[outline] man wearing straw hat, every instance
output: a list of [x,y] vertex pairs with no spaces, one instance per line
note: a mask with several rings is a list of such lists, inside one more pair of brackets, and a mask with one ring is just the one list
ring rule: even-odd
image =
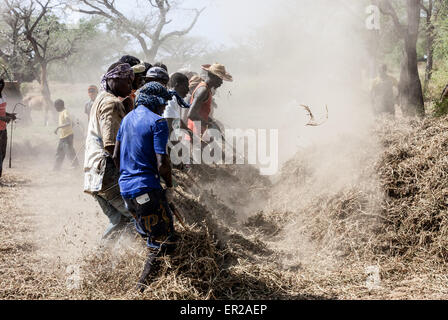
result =
[[[209,124],[209,119],[212,108],[213,97],[212,90],[215,90],[222,86],[223,81],[233,81],[232,77],[226,70],[223,64],[216,63],[212,65],[203,65],[202,68],[206,73],[202,76],[203,81],[197,86],[192,95],[191,100],[191,107],[188,116],[188,128],[193,134],[202,138],[203,135],[207,129]],[[201,128],[197,128],[197,123],[201,123]],[[187,140],[191,141],[191,137],[186,137]]]

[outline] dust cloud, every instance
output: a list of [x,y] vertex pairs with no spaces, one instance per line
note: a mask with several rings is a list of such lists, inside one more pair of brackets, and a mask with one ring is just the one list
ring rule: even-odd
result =
[[[233,48],[217,53],[204,63],[222,62],[235,79],[234,83],[227,83],[220,89],[216,99],[219,107],[214,116],[230,128],[279,129],[279,159],[282,164],[294,157],[302,155],[308,169],[313,177],[306,185],[283,185],[284,176],[272,178],[276,182],[270,198],[260,202],[253,209],[292,211],[298,218],[305,203],[313,197],[328,192],[338,192],[348,185],[355,184],[363,177],[365,160],[376,155],[379,147],[369,131],[374,119],[370,109],[367,72],[369,55],[363,41],[365,29],[363,1],[353,1],[348,5],[342,1],[326,0],[307,0],[293,1],[273,1],[269,21]],[[66,264],[73,263],[89,250],[99,245],[100,234],[108,222],[93,199],[82,192],[82,171],[59,174],[50,173],[53,157],[49,153],[40,156],[39,161],[27,161],[22,164],[32,178],[38,179],[30,187],[24,201],[37,218],[36,240],[40,243],[43,257],[62,260]],[[272,243],[272,247],[305,245],[308,241],[288,228],[288,234]],[[308,116],[300,104],[308,104],[317,118],[325,118],[325,105],[329,106],[329,120],[319,127],[307,127]],[[82,92],[76,113],[81,117],[80,109],[87,97]],[[241,18],[255,20],[258,16],[248,15]],[[93,77],[82,86],[86,88],[94,81]],[[82,137],[77,137],[78,149],[82,143]],[[280,191],[286,191],[280,199]],[[250,26],[250,20],[246,20],[245,24]]]
[[[286,250],[292,255],[289,264],[302,263],[307,260],[311,263],[320,263],[327,267],[333,263],[333,252],[319,248],[312,241],[306,230],[314,221],[314,217],[306,216],[304,212],[316,199],[357,187],[369,196],[369,206],[374,208],[380,198],[372,164],[380,154],[381,146],[371,131],[375,121],[369,98],[370,72],[370,58],[366,43],[366,4],[362,1],[301,0],[297,1],[277,1],[272,7],[272,19],[245,42],[244,50],[234,50],[231,57],[222,56],[221,62],[228,65],[236,80],[220,90],[216,115],[229,127],[279,129],[279,157],[282,164],[290,161],[281,174],[273,178],[275,184],[268,199],[260,205],[265,211],[292,212],[293,217],[280,238],[271,241],[271,246],[277,250]],[[300,104],[309,105],[317,120],[326,118],[325,106],[328,105],[328,121],[317,127],[306,126],[310,118]],[[333,238],[327,241],[336,243],[330,247],[334,248],[341,239]]]
[[[340,185],[347,184],[347,178],[352,178],[354,174],[347,174],[359,168],[359,161],[355,155],[365,150],[374,154],[377,148],[376,143],[369,130],[374,122],[369,99],[369,53],[365,42],[366,28],[365,4],[361,1],[343,1],[315,0],[288,1],[284,0],[272,3],[272,16],[269,22],[261,28],[241,45],[242,49],[235,49],[230,57],[223,55],[219,61],[225,64],[233,74],[235,81],[221,88],[217,99],[219,107],[215,115],[231,128],[259,128],[279,130],[279,157],[282,164],[300,151],[305,153],[312,149],[317,155],[313,161],[313,167],[334,184],[339,178],[344,180]],[[315,127],[306,126],[310,118],[300,104],[309,105],[318,122],[325,120],[327,104],[329,120],[321,126]]]

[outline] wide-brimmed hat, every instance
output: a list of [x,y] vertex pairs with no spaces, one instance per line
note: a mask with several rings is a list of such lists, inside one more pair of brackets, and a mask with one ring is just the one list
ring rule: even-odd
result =
[[218,63],[214,63],[216,64],[210,65],[211,64],[202,65],[202,69],[211,73],[217,76],[222,79],[222,80],[231,82],[233,81],[233,77],[227,72],[224,65]]

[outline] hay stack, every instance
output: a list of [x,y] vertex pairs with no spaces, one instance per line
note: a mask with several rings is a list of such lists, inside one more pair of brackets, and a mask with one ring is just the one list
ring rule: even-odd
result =
[[410,259],[419,256],[424,258],[435,257],[448,262],[448,118],[442,119],[428,119],[421,121],[413,120],[400,126],[391,122],[385,124],[379,131],[380,137],[387,148],[381,160],[377,163],[376,168],[380,177],[385,196],[383,208],[383,213],[385,220],[383,231],[379,238],[382,242],[380,249],[394,255],[399,255]]

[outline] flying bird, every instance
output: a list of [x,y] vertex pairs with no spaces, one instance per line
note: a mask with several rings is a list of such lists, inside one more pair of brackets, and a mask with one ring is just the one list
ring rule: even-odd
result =
[[326,118],[321,121],[317,122],[312,112],[310,107],[306,105],[300,105],[300,107],[303,107],[307,112],[310,118],[310,121],[305,125],[308,126],[319,126],[325,123],[328,119],[328,107],[326,104]]

